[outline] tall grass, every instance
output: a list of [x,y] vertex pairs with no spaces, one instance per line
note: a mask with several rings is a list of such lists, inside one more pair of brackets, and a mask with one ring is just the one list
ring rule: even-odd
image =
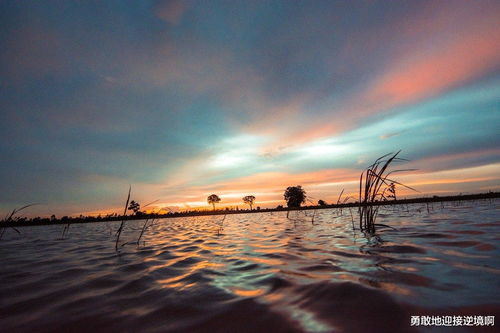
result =
[[140,243],[140,241],[145,231],[154,224],[155,220],[155,218],[152,218],[150,224],[148,224],[149,219],[150,218],[146,219],[144,224],[141,230],[140,234],[136,243],[137,243],[138,246]]
[[61,239],[64,239],[64,237],[66,233],[67,232],[69,231],[70,223],[69,221],[65,226],[62,232]]
[[339,205],[341,202],[342,194],[344,193],[344,189],[343,188],[339,196],[336,204]]
[[120,237],[122,231],[123,231],[127,210],[129,203],[131,191],[131,186],[129,186],[129,189],[127,198],[125,206],[122,220],[119,228],[117,231],[116,235],[115,250],[118,250],[118,244]]
[[360,219],[359,224],[360,230],[373,235],[377,226],[393,228],[383,224],[375,224],[380,205],[375,204],[379,201],[387,201],[386,193],[388,192],[392,183],[397,184],[406,188],[416,191],[415,189],[389,178],[390,175],[397,172],[412,171],[416,169],[410,169],[388,170],[392,163],[406,161],[408,160],[397,157],[400,152],[390,153],[380,157],[365,170],[361,174],[359,188],[359,215]]
[[[16,221],[16,218],[13,217],[21,211],[27,208],[38,204],[29,204],[18,208],[16,208],[1,221],[2,224]],[[7,227],[3,226],[0,225],[0,239],[2,239]],[[19,234],[21,234],[21,233],[18,229],[13,226],[9,226],[11,228]]]
[[[140,234],[136,243],[139,245],[141,239],[144,233],[147,229],[154,224],[155,220],[155,218],[152,218],[150,224],[148,225],[149,218],[146,218],[145,222],[141,230]],[[143,208],[150,206],[150,205],[159,201],[159,199],[157,199],[143,206]],[[158,212],[153,212],[153,214],[157,213]]]

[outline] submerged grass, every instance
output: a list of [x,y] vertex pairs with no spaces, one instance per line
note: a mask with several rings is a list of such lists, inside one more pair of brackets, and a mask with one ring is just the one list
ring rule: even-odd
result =
[[380,157],[365,170],[361,174],[359,188],[359,218],[360,216],[359,226],[361,231],[371,234],[375,233],[376,225],[395,229],[391,227],[383,224],[375,224],[380,206],[375,204],[380,201],[386,201],[388,197],[386,194],[394,185],[390,184],[397,184],[414,191],[418,191],[401,183],[389,178],[390,175],[397,172],[412,171],[416,169],[402,169],[389,171],[390,164],[407,160],[397,157],[400,152],[390,153]]

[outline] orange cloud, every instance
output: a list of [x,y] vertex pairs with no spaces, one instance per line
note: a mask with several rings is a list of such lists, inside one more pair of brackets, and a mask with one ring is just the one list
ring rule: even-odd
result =
[[239,190],[251,189],[255,191],[259,189],[277,189],[286,188],[286,186],[301,185],[305,186],[328,182],[332,183],[336,182],[340,182],[353,179],[359,176],[356,171],[345,169],[336,169],[334,170],[324,170],[312,172],[298,173],[293,174],[284,172],[271,172],[261,173],[241,178],[236,180],[218,184],[217,187],[222,190],[230,189]]
[[315,140],[333,135],[334,133],[338,133],[342,129],[342,125],[338,122],[332,123],[326,123],[326,125],[324,121],[306,125],[307,127],[301,129],[297,129],[293,132],[289,132],[285,135],[281,137],[269,147],[265,147],[265,151],[277,149],[273,147],[279,146],[281,142],[286,142],[288,147],[299,145]]
[[[222,198],[221,206],[228,205],[245,205],[240,201],[243,196],[251,194],[257,196],[257,204],[265,207],[274,206],[278,204],[283,204],[283,194],[285,189],[289,186],[302,185],[307,192],[312,198],[316,198],[319,193],[331,191],[333,196],[338,196],[338,193],[346,186],[345,182],[351,182],[357,179],[359,174],[356,170],[338,169],[293,174],[284,172],[269,172],[256,174],[229,181],[203,186],[190,187],[177,194],[177,198],[189,198],[188,202],[194,206],[205,206],[205,197],[214,192]],[[171,201],[167,200],[164,205],[173,206],[180,206],[179,200]],[[194,202],[193,197],[199,200]]]

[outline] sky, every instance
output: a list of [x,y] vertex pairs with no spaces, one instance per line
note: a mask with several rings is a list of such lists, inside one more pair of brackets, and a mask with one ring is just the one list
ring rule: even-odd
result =
[[28,215],[71,215],[119,212],[132,185],[132,198],[143,204],[156,200],[153,209],[210,209],[206,199],[212,192],[222,197],[221,205],[244,207],[242,196],[256,195],[256,206],[271,207],[284,203],[282,194],[287,186],[302,185],[311,201],[335,202],[343,188],[347,195],[356,193],[360,172],[380,155],[401,150],[401,156],[409,160],[397,167],[418,169],[395,177],[420,191],[414,194],[399,188],[399,197],[500,191],[500,1],[180,1],[7,1],[0,1],[0,185],[0,213],[27,204],[38,203],[24,212]]

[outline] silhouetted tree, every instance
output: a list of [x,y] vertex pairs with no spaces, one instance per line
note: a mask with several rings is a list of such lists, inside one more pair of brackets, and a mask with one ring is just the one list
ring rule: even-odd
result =
[[213,205],[213,209],[215,212],[215,203],[218,203],[222,200],[216,194],[212,194],[206,198],[208,203]]
[[284,197],[288,207],[300,207],[302,203],[304,203],[306,199],[306,193],[299,184],[298,186],[295,186],[289,187],[285,190]]
[[325,201],[320,199],[319,201],[318,199],[318,205],[322,206],[326,206],[327,204]]
[[243,202],[249,205],[251,210],[252,210],[253,205],[255,201],[256,197],[252,195],[248,195],[250,196],[246,196],[242,198]]
[[135,200],[132,200],[129,205],[128,210],[132,210],[135,214],[139,214],[138,213],[140,209],[140,205],[139,203],[134,201]]

